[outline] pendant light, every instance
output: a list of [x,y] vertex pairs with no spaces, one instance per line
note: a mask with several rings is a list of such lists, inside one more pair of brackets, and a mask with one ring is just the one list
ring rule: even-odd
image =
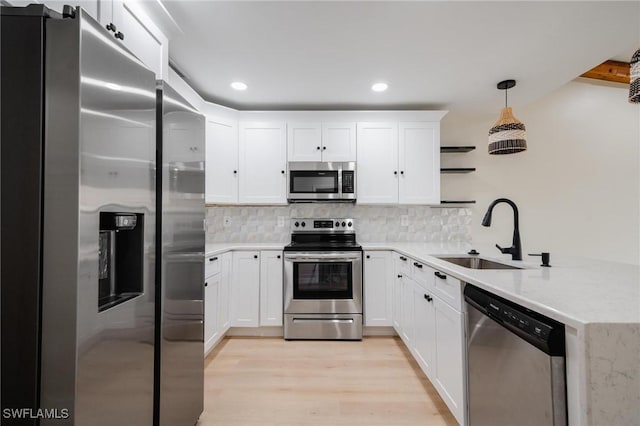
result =
[[521,122],[513,115],[511,107],[508,107],[508,100],[507,95],[508,89],[515,87],[517,81],[513,80],[505,80],[497,84],[497,89],[505,91],[505,106],[501,111],[500,116],[498,120],[489,131],[488,144],[488,150],[489,154],[497,155],[504,154],[512,154],[527,150],[526,135],[525,125]]
[[640,49],[638,49],[633,55],[630,62],[630,80],[629,97],[628,99],[630,103],[640,103]]

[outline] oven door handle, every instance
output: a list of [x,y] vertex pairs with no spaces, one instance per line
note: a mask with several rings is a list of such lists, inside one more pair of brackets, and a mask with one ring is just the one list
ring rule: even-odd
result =
[[309,324],[328,323],[333,323],[338,324],[342,323],[353,324],[355,319],[351,318],[335,319],[328,318],[293,318],[293,323],[305,323]]
[[301,253],[299,254],[285,254],[285,260],[316,262],[331,261],[352,261],[361,260],[362,256],[361,253],[354,254],[346,253],[319,254],[317,253]]

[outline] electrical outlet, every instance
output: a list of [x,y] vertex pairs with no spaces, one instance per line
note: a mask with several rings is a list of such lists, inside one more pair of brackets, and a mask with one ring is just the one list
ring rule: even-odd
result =
[[277,227],[284,227],[285,225],[285,217],[283,216],[278,216],[277,219]]
[[232,225],[231,224],[232,220],[230,216],[224,216],[224,227],[228,227]]
[[401,225],[402,227],[406,227],[409,226],[409,220],[408,215],[401,215],[400,217]]

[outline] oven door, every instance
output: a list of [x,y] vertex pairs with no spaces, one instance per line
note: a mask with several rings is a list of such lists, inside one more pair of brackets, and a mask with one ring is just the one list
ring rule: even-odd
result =
[[293,252],[284,254],[284,312],[301,314],[324,313],[340,314],[345,313],[362,313],[362,252]]

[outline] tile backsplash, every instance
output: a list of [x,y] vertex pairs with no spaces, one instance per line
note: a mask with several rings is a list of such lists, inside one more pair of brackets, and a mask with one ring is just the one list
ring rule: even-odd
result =
[[[472,213],[468,208],[434,208],[422,206],[367,206],[348,204],[291,204],[286,206],[221,206],[207,207],[207,243],[226,242],[279,242],[286,243],[290,241],[290,219],[305,217],[348,217],[357,220],[357,239],[362,242],[470,242]],[[401,226],[401,218],[404,214],[408,217],[407,226]],[[284,222],[284,226],[278,226],[278,218]]]

